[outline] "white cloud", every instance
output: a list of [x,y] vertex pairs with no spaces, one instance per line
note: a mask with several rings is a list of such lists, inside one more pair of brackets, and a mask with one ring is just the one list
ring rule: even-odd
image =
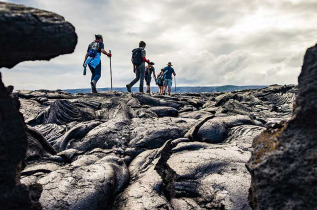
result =
[[[297,79],[302,63],[302,59],[306,49],[316,43],[315,36],[317,31],[316,12],[317,2],[312,0],[250,1],[233,0],[225,1],[195,0],[165,0],[157,1],[101,0],[95,1],[73,0],[64,1],[60,0],[50,1],[31,0],[33,1],[10,0],[14,3],[22,3],[30,6],[55,12],[63,16],[74,25],[79,38],[74,54],[60,56],[49,61],[23,62],[11,70],[1,69],[3,73],[6,84],[12,84],[18,89],[49,89],[80,88],[89,87],[89,75],[82,77],[82,63],[87,46],[93,39],[93,35],[97,33],[103,34],[106,50],[111,49],[113,53],[112,63],[114,85],[122,87],[134,77],[131,62],[131,51],[141,39],[147,42],[147,57],[156,63],[157,70],[165,66],[168,61],[173,62],[177,75],[177,85],[216,85],[233,84],[237,85],[266,84],[282,84],[297,83]],[[103,55],[102,62],[102,77],[98,85],[99,87],[110,86],[109,71],[109,60]]]

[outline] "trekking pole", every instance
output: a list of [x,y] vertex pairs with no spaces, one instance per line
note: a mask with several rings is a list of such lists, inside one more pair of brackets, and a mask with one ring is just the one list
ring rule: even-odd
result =
[[176,92],[176,76],[174,76],[175,84],[175,94]]
[[[111,55],[110,57],[110,71],[111,85],[111,92],[112,90],[112,72],[111,59]],[[110,55],[111,54],[111,50],[109,50]]]

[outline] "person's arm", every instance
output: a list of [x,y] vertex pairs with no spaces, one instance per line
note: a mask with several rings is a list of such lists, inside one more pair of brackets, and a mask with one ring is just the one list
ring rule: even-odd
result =
[[142,51],[141,49],[142,61],[149,63],[151,61],[148,59],[146,59],[146,53],[144,49]]
[[155,75],[155,70],[153,70],[153,73],[155,81],[157,80],[156,73]]
[[88,52],[86,52],[85,58],[83,63],[83,67],[88,57]]
[[101,52],[109,57],[113,56],[112,55],[112,54],[107,52],[106,50],[102,49],[101,48]]
[[150,63],[150,60],[148,59],[145,58],[147,57],[142,57],[142,61],[149,63]]
[[136,67],[133,63],[133,71],[135,74]]
[[175,70],[173,73],[174,76],[176,76]]

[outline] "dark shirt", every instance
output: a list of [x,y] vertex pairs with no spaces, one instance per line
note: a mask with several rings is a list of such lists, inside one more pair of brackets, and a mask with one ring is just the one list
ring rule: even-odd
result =
[[155,73],[155,69],[154,66],[149,66],[149,69],[147,66],[146,69],[145,74],[149,74],[150,76],[154,71]]
[[[99,48],[97,50],[98,53],[101,53],[101,49],[104,49],[104,45],[103,42],[99,42]],[[91,48],[92,43],[90,44],[89,45],[87,51],[88,53]]]
[[165,74],[164,79],[172,79],[172,74],[174,73],[174,69],[172,67],[168,66],[163,69],[164,73]]

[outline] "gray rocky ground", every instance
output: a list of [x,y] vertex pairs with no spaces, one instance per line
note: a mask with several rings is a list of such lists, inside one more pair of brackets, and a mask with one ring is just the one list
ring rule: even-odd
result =
[[170,96],[148,95],[137,93],[130,94],[121,92],[102,92],[98,94],[71,94],[61,91],[17,91],[13,94],[20,99],[21,108],[27,127],[29,145],[20,181],[28,186],[40,184],[43,190],[39,200],[44,209],[249,209],[248,192],[251,182],[251,177],[245,165],[250,158],[253,138],[269,127],[289,118],[291,114],[293,101],[297,91],[295,86],[271,86],[265,89],[240,91],[224,93],[178,94]]
[[[316,135],[316,76],[317,46],[309,48],[305,56],[303,68],[299,80],[299,91],[294,108],[294,114],[290,120],[297,88],[293,86],[272,86],[259,90],[250,90],[225,93],[193,93],[165,96],[136,94],[132,95],[120,92],[105,92],[97,95],[85,94],[71,95],[60,90],[54,91],[19,91],[12,93],[13,87],[3,85],[0,73],[0,159],[1,163],[0,178],[0,209],[217,209],[312,209],[316,209]],[[61,54],[72,53],[78,40],[74,27],[60,16],[51,12],[0,2],[0,9],[0,42],[3,48],[0,57],[0,67],[11,68],[18,63],[25,60],[48,60]],[[18,48],[12,47],[17,42],[21,43]],[[42,42],[34,42],[40,35]]]

